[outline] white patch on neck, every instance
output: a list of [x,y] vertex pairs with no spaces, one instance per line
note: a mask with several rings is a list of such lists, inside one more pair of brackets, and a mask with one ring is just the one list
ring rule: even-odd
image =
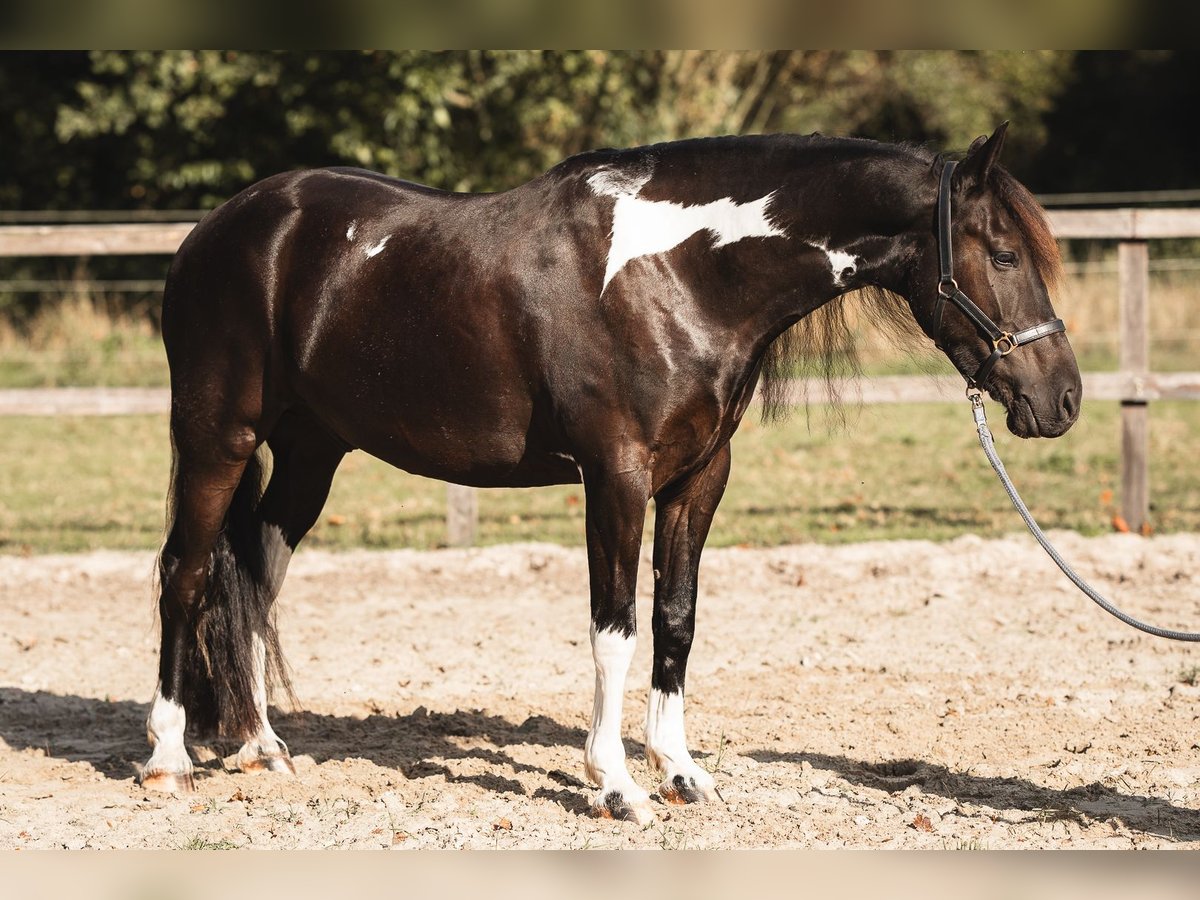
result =
[[856,272],[860,261],[858,257],[844,251],[829,248],[826,243],[813,241],[811,245],[825,253],[829,263],[833,280],[835,285],[841,287],[845,286],[845,278],[853,276]]
[[586,179],[589,185],[595,193],[613,197],[636,196],[653,175],[653,168],[647,164],[641,168],[616,169],[612,168],[601,168]]
[[627,262],[640,257],[666,252],[700,231],[708,230],[712,235],[714,249],[752,237],[782,237],[786,234],[770,220],[767,210],[775,192],[745,203],[738,203],[729,198],[688,206],[668,201],[653,201],[642,199],[636,195],[652,177],[652,171],[645,168],[629,171],[610,169],[600,169],[587,179],[595,194],[615,197],[611,239],[602,291]]
[[346,233],[346,240],[353,242],[357,228],[357,221],[352,221],[348,227]]

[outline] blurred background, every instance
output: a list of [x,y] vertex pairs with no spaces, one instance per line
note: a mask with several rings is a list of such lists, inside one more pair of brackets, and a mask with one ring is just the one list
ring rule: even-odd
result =
[[[1012,121],[1003,162],[1051,208],[1200,207],[1197,161],[1200,53],[1185,51],[768,51],[126,52],[0,52],[0,115],[8,136],[0,145],[0,225],[190,222],[261,177],[292,168],[352,164],[455,191],[494,191],[516,186],[577,151],[715,134],[812,131],[961,149],[1005,119]],[[965,411],[943,405],[842,406],[830,417],[818,400],[772,430],[748,421],[735,443],[734,481],[713,535],[717,544],[1001,533],[1021,527],[975,457]],[[96,417],[0,417],[0,553],[155,546],[161,531],[169,449],[164,415]],[[28,256],[0,258],[0,389],[72,386],[162,387],[169,379],[157,330],[167,255]],[[1117,403],[1095,402],[1077,428],[1059,442],[1012,443],[1008,464],[1048,524],[1093,533],[1119,526]],[[445,490],[355,455],[347,459],[313,543],[330,546],[436,546],[445,541]],[[1056,302],[1086,372],[1114,371],[1118,362],[1116,241],[1075,239],[1062,243],[1068,277]],[[1151,370],[1193,371],[1200,339],[1200,240],[1170,239],[1150,243]],[[1152,527],[1167,531],[1200,527],[1200,484],[1195,474],[1197,404],[1155,403],[1152,436]],[[568,488],[481,493],[479,540],[582,540],[582,491]],[[919,342],[902,346],[857,321],[848,353],[867,374],[947,374],[949,365]]]

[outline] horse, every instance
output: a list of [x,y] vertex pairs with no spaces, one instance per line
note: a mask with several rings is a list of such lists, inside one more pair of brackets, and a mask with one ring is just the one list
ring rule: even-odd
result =
[[[194,789],[185,731],[241,743],[235,761],[242,771],[294,772],[287,746],[268,721],[268,686],[289,688],[272,609],[292,554],[319,516],[341,459],[357,448],[411,473],[480,488],[583,483],[595,694],[583,770],[595,786],[593,814],[645,824],[655,818],[651,795],[629,775],[620,732],[624,683],[635,645],[635,586],[647,505],[654,499],[653,664],[645,725],[646,759],[662,778],[657,800],[693,804],[716,796],[715,779],[692,759],[685,735],[683,690],[695,623],[700,555],[731,471],[730,441],[759,387],[765,416],[778,413],[784,376],[812,348],[793,326],[853,292],[865,292],[870,308],[921,330],[967,378],[992,361],[980,387],[1007,409],[1007,427],[1018,437],[1061,436],[1079,417],[1082,385],[1071,346],[1061,330],[1017,351],[982,334],[970,316],[942,306],[958,290],[1011,333],[1054,316],[1049,297],[1060,269],[1057,246],[1034,197],[998,162],[1008,122],[955,158],[917,146],[809,134],[714,137],[582,153],[511,190],[488,194],[450,193],[351,167],[296,171],[265,178],[209,213],[183,242],[169,267],[161,328],[170,366],[172,462],[167,528],[159,557],[161,655],[147,727],[152,753],[140,774],[143,787],[178,793]],[[946,198],[945,241],[957,245],[957,272],[939,278],[939,178]]]

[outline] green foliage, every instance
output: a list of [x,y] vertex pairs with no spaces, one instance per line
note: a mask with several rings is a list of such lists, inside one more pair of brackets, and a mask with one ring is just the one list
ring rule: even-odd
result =
[[[962,147],[1006,118],[1014,121],[1007,160],[1016,173],[1043,189],[1108,189],[1116,186],[1167,187],[1192,177],[1188,116],[1169,114],[1195,105],[1200,57],[1181,51],[1078,53],[1071,51],[460,51],[429,52],[101,51],[92,53],[13,53],[0,55],[0,115],[19,139],[0,145],[0,207],[39,209],[197,208],[215,205],[258,178],[297,166],[356,165],[454,190],[498,190],[527,180],[566,156],[593,147],[630,145],[697,135],[767,131],[813,131]],[[1142,141],[1149,118],[1165,140]]]
[[564,156],[598,143],[623,142],[625,111],[639,107],[639,95],[649,83],[638,56],[592,52],[308,52],[96,52],[91,58],[93,77],[78,84],[78,101],[59,107],[57,136],[84,153],[92,144],[117,148],[131,199],[150,206],[208,206],[220,201],[256,179],[288,168],[352,164],[454,190],[490,190],[509,186],[534,176]]
[[213,206],[260,177],[291,168],[352,164],[454,190],[500,190],[533,177],[566,156],[592,147],[637,144],[697,135],[773,130],[811,131],[964,144],[1005,117],[1018,120],[1017,141],[1036,148],[1045,137],[1039,121],[1061,86],[1072,57],[1064,52],[706,51],[512,51],[382,52],[103,51],[0,59],[0,99],[23,135],[19,148],[7,148],[17,165],[0,173],[0,196],[6,206],[36,208],[191,208]]

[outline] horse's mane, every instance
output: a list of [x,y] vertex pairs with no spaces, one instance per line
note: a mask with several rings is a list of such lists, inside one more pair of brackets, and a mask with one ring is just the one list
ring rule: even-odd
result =
[[791,411],[787,388],[791,378],[817,377],[824,381],[826,398],[834,410],[840,410],[840,385],[844,380],[862,374],[850,312],[854,311],[900,343],[913,346],[914,322],[907,299],[878,286],[869,286],[840,296],[811,312],[781,334],[766,350],[762,361],[759,388],[762,421],[771,422],[784,420]]
[[[850,313],[852,309],[900,345],[915,349],[920,331],[916,326],[907,299],[878,286],[870,286],[835,298],[798,321],[768,346],[762,361],[759,391],[762,419],[766,422],[783,420],[790,411],[786,383],[793,377],[815,376],[824,381],[827,400],[838,415],[841,412],[839,386],[845,379],[862,375]],[[1031,192],[999,164],[990,171],[988,187],[1022,233],[1031,254],[1032,263],[1049,291],[1062,279],[1062,264],[1059,248],[1042,209]],[[933,154],[920,146],[909,144],[878,144],[882,148],[905,150],[938,169],[947,155]]]
[[1023,234],[1032,255],[1032,262],[1048,290],[1055,289],[1062,276],[1062,262],[1058,244],[1051,230],[1042,207],[1028,190],[1004,168],[995,166],[989,183],[998,199]]

